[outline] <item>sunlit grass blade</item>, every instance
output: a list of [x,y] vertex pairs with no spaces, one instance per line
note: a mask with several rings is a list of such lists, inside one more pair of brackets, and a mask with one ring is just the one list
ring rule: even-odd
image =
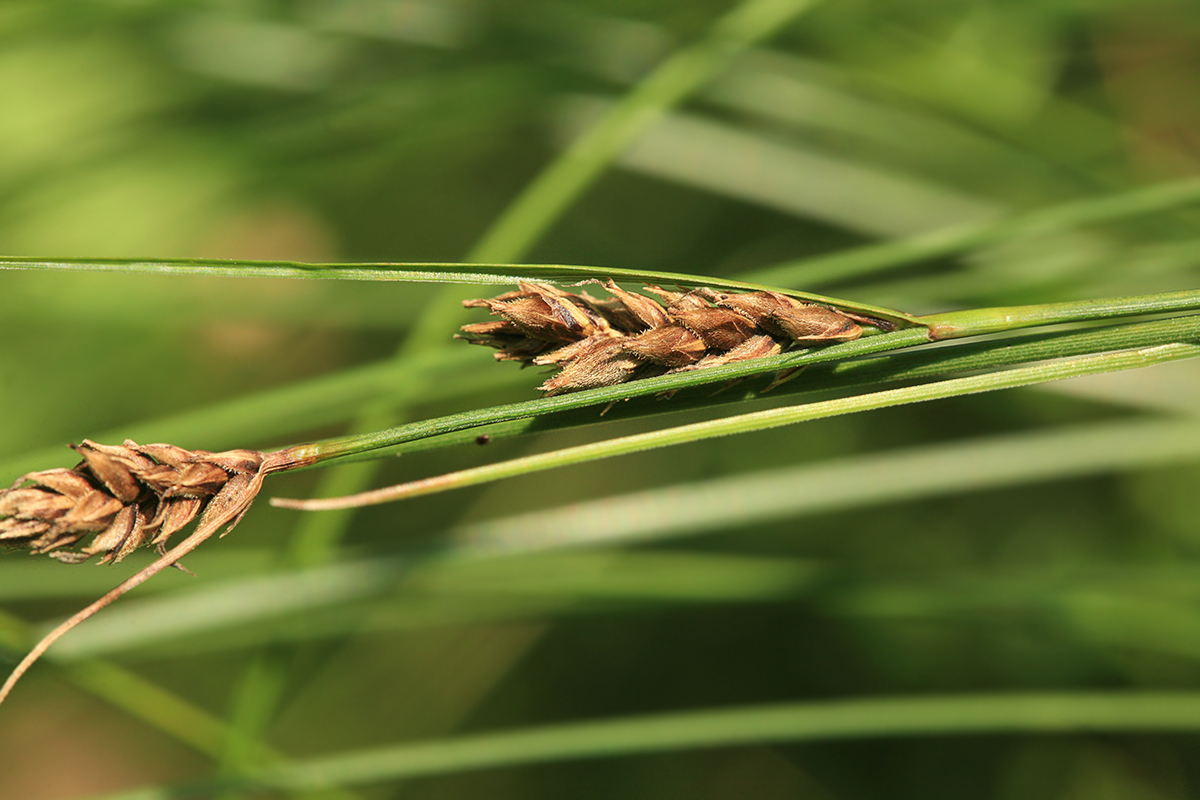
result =
[[[774,49],[759,48],[742,60],[705,93],[706,99],[726,109],[767,121],[773,127],[795,132],[793,139],[815,134],[836,134],[839,152],[848,152],[864,164],[899,154],[913,172],[953,179],[954,172],[946,169],[946,160],[983,165],[999,174],[1030,175],[1045,192],[1078,190],[1080,182],[1065,174],[1054,157],[984,132],[962,119],[950,117],[925,104],[908,102],[903,96],[875,90],[862,73],[836,64]],[[1114,139],[1118,133],[1108,120],[1105,127]],[[1046,97],[1046,104],[1063,103],[1060,98]],[[1094,182],[1101,185],[1103,179],[1096,174]]]
[[[1105,647],[1139,650],[1193,659],[1200,658],[1200,616],[1193,612],[1197,596],[1195,571],[1169,567],[1130,570],[1091,565],[1064,584],[1060,570],[1022,568],[999,571],[933,570],[896,579],[832,562],[666,550],[613,551],[604,547],[673,536],[667,525],[660,533],[584,530],[579,537],[514,537],[513,542],[459,541],[461,547],[412,560],[393,558],[343,564],[276,578],[274,589],[295,600],[294,611],[285,606],[242,609],[237,617],[211,620],[193,610],[245,596],[238,581],[194,594],[140,600],[99,619],[83,640],[49,658],[65,666],[115,654],[137,659],[157,659],[236,651],[269,638],[273,643],[302,642],[358,634],[456,628],[498,622],[522,622],[596,615],[610,617],[653,609],[660,612],[681,606],[786,603],[817,596],[824,615],[894,620],[935,620],[950,622],[1018,611],[1044,617],[1069,637]],[[396,586],[368,586],[358,602],[305,602],[300,594],[319,576],[331,579],[381,567],[393,572]],[[594,547],[579,552],[591,533]],[[559,550],[531,556],[540,548]]]
[[1120,317],[1171,312],[1191,312],[1200,309],[1200,290],[1184,290],[1175,292],[1103,299],[967,310],[930,315],[921,318],[930,328],[930,337],[935,340],[967,337],[1059,323],[1114,319]]
[[[730,121],[677,112],[649,131],[621,157],[620,165],[635,173],[696,188],[809,221],[816,221],[867,236],[885,238],[908,237],[949,226],[982,224],[1002,215],[1002,208],[985,197],[931,180],[926,175],[912,174],[804,142],[781,141],[773,128],[763,134],[747,128],[740,120]],[[594,110],[583,105],[578,112],[585,115]],[[702,171],[695,168],[697,162],[706,165]]]
[[218,582],[185,593],[176,593],[141,604],[126,604],[114,616],[125,621],[115,626],[110,622],[114,614],[94,620],[97,624],[81,627],[51,652],[51,658],[69,660],[85,655],[115,651],[138,644],[176,636],[185,631],[195,632],[235,627],[248,621],[299,613],[310,609],[345,603],[376,595],[395,586],[412,565],[406,561],[376,559],[293,574],[265,574],[237,579],[228,585]]

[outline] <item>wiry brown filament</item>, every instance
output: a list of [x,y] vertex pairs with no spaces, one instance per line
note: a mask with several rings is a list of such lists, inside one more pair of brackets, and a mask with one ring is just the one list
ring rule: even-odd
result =
[[502,320],[464,325],[457,338],[496,348],[495,359],[559,367],[561,371],[538,387],[548,395],[613,385],[631,380],[718,365],[776,354],[789,348],[852,340],[863,334],[858,322],[879,323],[773,292],[728,293],[705,288],[684,293],[646,286],[659,300],[626,291],[610,280],[604,284],[612,298],[598,299],[584,291],[576,294],[548,285],[521,283],[519,289],[492,299],[466,300],[463,306],[485,308]]

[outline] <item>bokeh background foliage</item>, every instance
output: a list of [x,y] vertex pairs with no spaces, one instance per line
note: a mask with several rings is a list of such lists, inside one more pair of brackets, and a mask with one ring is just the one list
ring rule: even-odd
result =
[[[1187,363],[858,415],[647,453],[346,514],[304,516],[259,504],[239,530],[187,560],[199,577],[168,573],[64,640],[0,712],[0,796],[57,799],[237,774],[312,758],[351,758],[410,742],[486,735],[473,766],[526,745],[504,731],[625,717],[608,757],[560,762],[427,772],[447,751],[405,751],[371,779],[330,796],[441,798],[474,797],[1190,797],[1200,792],[1194,733],[1136,732],[1137,720],[1198,683],[1198,371]],[[1196,210],[1183,206],[1040,234],[1012,228],[946,255],[913,259],[870,247],[1190,177],[1200,158],[1200,12],[1190,2],[848,2],[746,4],[787,20],[771,35],[704,76],[572,196],[543,200],[544,230],[517,237],[494,227],[530,183],[670,57],[711,36],[733,3],[404,1],[200,2],[8,0],[0,9],[0,253],[52,257],[206,257],[350,262],[494,260],[603,265],[759,279],[915,312],[1189,289],[1200,257]],[[0,275],[0,480],[69,461],[68,440],[166,439],[194,448],[269,447],[530,398],[540,378],[447,341],[475,287],[9,271]],[[339,493],[658,426],[663,418],[617,413],[603,426],[413,453],[395,461],[280,477],[267,494]],[[35,622],[75,610],[145,561],[98,569],[9,554],[0,561],[0,644],[14,661],[29,643]],[[825,737],[659,752],[676,732],[636,722],[643,714],[748,709],[813,715]],[[1126,723],[1074,730],[998,724],[1008,694],[1075,698]],[[819,702],[880,700],[834,741]],[[675,425],[704,412],[643,402]],[[898,725],[928,729],[918,739],[887,736]]]

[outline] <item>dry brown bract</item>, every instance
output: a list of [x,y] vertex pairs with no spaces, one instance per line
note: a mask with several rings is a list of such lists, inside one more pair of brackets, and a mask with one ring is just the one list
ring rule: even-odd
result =
[[583,292],[574,294],[552,286],[528,283],[496,298],[464,301],[464,306],[485,308],[502,320],[465,325],[457,338],[497,348],[495,359],[561,367],[560,372],[538,387],[549,395],[613,385],[630,380],[707,367],[776,354],[796,345],[806,346],[852,340],[862,335],[861,322],[885,328],[886,322],[852,315],[773,292],[728,293],[704,288],[685,293],[668,291],[656,286],[645,287],[662,301],[625,291],[610,280],[604,284],[613,298],[600,299]]
[[191,451],[168,444],[139,445],[127,439],[121,446],[107,446],[86,440],[73,447],[83,458],[74,469],[54,469],[25,474],[0,495],[0,544],[23,547],[68,563],[78,563],[100,554],[102,563],[119,561],[141,546],[152,544],[164,553],[167,540],[199,515],[208,531],[239,521],[261,487],[265,455],[248,449],[222,452]]

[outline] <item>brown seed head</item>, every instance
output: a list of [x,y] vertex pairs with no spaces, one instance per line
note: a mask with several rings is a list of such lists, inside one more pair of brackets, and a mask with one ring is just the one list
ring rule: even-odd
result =
[[129,440],[118,446],[106,446],[87,440],[73,447],[83,460],[71,470],[53,469],[22,475],[9,489],[0,492],[0,544],[15,545],[74,564],[100,554],[102,563],[119,561],[139,547],[152,543],[161,549],[169,537],[199,516],[212,524],[212,517],[228,517],[218,525],[235,521],[251,503],[260,485],[265,455],[256,451],[236,450],[218,453],[190,451],[168,444],[139,445]]
[[663,373],[696,369],[774,355],[793,345],[809,346],[855,339],[863,333],[856,320],[872,324],[870,320],[845,314],[820,305],[804,303],[779,293],[764,291],[735,294],[704,288],[682,293],[648,285],[646,290],[661,300],[626,291],[610,280],[603,284],[612,298],[601,300],[585,292],[575,294],[553,286],[522,283],[519,290],[495,298],[465,301],[464,306],[486,308],[502,320],[465,325],[457,338],[497,348],[497,360],[516,360],[527,364],[558,365],[562,371],[539,387],[550,395],[610,385]]

